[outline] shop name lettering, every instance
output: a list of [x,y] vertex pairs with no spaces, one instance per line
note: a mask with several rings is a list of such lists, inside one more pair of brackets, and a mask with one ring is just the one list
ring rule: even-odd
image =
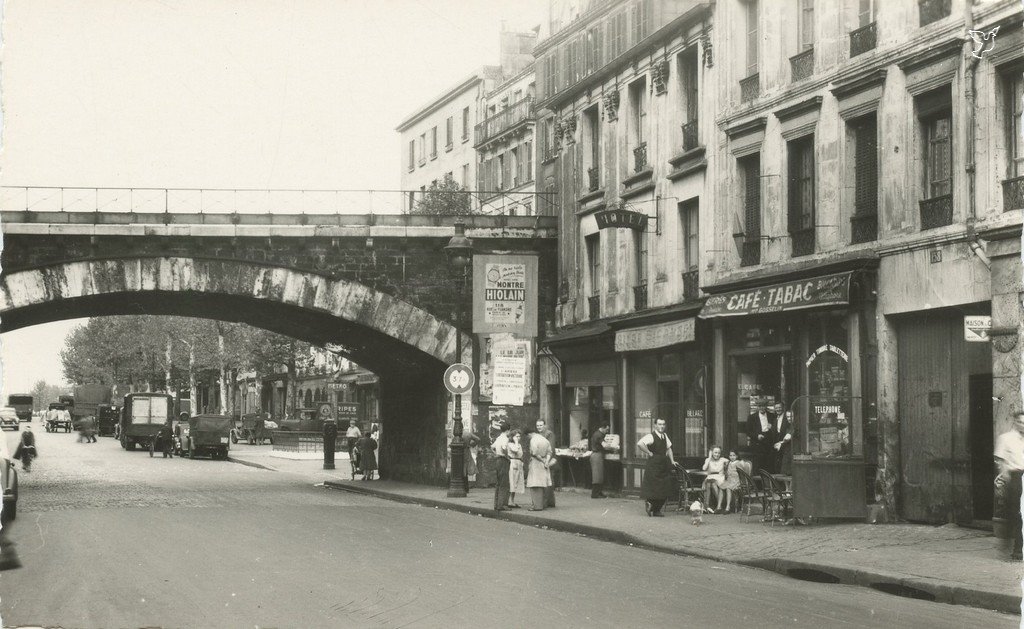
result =
[[594,215],[599,229],[603,229],[611,227],[621,227],[637,229],[642,229],[646,227],[648,216],[642,213],[618,210],[611,210],[603,212],[599,212]]
[[774,308],[813,299],[813,282],[807,282],[803,284],[792,284],[781,287],[773,287],[766,290],[760,289],[754,291],[732,295],[726,305],[726,309],[731,311],[738,310],[750,310],[764,308]]
[[525,289],[521,288],[508,288],[500,287],[498,288],[489,288],[485,290],[485,299],[488,301],[525,301]]
[[815,414],[821,415],[822,414],[837,414],[842,412],[841,407],[837,406],[815,405],[814,410]]

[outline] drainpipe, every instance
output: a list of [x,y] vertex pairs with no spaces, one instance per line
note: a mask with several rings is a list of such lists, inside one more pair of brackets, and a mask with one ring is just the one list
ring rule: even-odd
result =
[[[968,181],[968,213],[966,223],[968,238],[968,244],[971,250],[987,268],[991,269],[991,262],[987,255],[975,230],[975,223],[977,219],[976,194],[976,136],[975,129],[977,114],[976,75],[980,59],[969,52],[972,46],[972,40],[966,39],[964,47],[964,53],[969,62],[965,73],[966,85],[965,93],[967,112],[967,134],[965,168]],[[974,26],[971,2],[965,5],[965,21],[967,30],[971,30]]]

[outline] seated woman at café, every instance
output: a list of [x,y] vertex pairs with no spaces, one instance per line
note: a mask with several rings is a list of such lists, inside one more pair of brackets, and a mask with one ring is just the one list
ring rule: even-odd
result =
[[722,495],[720,488],[721,484],[725,482],[725,471],[728,461],[721,456],[722,452],[720,446],[713,446],[709,452],[709,456],[706,458],[702,468],[708,474],[703,483],[704,497],[704,504],[708,507],[707,511],[711,513],[715,513],[714,509],[710,508],[712,494],[717,494],[718,508],[721,509]]
[[732,511],[732,503],[733,493],[740,489],[740,484],[738,468],[742,467],[749,473],[749,462],[739,461],[736,451],[732,450],[729,453],[728,461],[725,469],[724,480],[718,484],[719,493],[718,504],[718,510],[722,511],[722,493],[725,493],[725,512],[728,513]]

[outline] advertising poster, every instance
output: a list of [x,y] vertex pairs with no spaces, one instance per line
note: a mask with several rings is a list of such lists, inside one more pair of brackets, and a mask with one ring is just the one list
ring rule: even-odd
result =
[[526,395],[527,369],[529,354],[529,343],[525,341],[506,341],[493,345],[492,402],[497,405],[522,406]]
[[538,261],[536,255],[476,255],[473,260],[473,331],[477,333],[511,333],[521,337],[532,338],[537,335]]

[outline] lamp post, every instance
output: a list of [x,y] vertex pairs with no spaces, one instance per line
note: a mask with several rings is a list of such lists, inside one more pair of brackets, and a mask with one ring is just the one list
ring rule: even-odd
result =
[[[462,352],[461,333],[462,305],[464,291],[469,269],[472,263],[473,247],[472,240],[465,235],[465,224],[457,221],[454,225],[455,233],[444,249],[450,264],[457,272],[461,270],[461,277],[458,281],[457,302],[455,311],[456,343],[456,361],[461,362]],[[453,433],[450,449],[450,474],[447,497],[465,497],[468,492],[468,480],[465,474],[465,445],[463,439],[463,427],[461,409],[461,394],[455,393],[454,398]]]

